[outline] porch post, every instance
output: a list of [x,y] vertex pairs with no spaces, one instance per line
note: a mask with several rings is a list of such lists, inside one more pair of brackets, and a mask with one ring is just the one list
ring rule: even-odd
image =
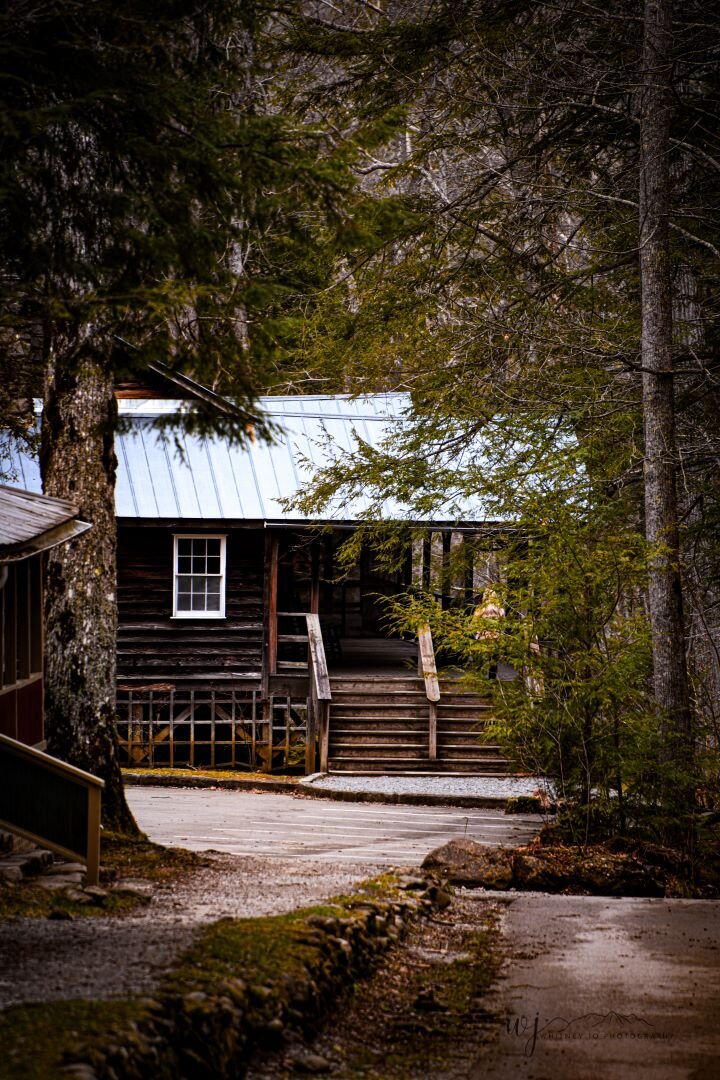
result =
[[276,672],[277,663],[278,609],[278,566],[279,542],[278,535],[266,529],[265,538],[264,577],[263,634],[262,697],[267,698],[269,691],[269,677]]

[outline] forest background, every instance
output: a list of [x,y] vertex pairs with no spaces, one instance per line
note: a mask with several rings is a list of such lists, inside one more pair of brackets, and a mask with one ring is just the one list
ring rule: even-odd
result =
[[[27,432],[31,395],[44,396],[42,463],[46,492],[72,498],[95,527],[72,549],[52,556],[48,576],[48,738],[53,752],[99,772],[109,781],[108,820],[131,829],[113,751],[114,637],[113,380],[159,362],[191,375],[237,403],[219,424],[229,439],[264,435],[254,400],[260,392],[407,392],[411,403],[406,436],[373,453],[366,445],[320,477],[306,507],[362,490],[375,494],[376,511],[347,547],[371,540],[391,564],[414,538],[409,528],[382,521],[381,503],[392,495],[417,519],[472,496],[495,524],[476,539],[506,613],[498,627],[504,654],[525,677],[495,687],[499,735],[521,765],[553,775],[583,834],[633,829],[691,844],[700,812],[716,806],[720,690],[719,401],[717,340],[720,21],[716,4],[618,0],[602,9],[587,2],[408,2],[164,3],[149,21],[144,4],[16,3],[2,15],[3,124],[0,130],[0,239],[4,280],[2,416],[16,436]],[[421,590],[387,613],[398,627],[428,620],[441,647],[485,681],[498,639],[478,632],[471,607],[445,607]],[[199,414],[192,423],[218,426],[217,416]]]

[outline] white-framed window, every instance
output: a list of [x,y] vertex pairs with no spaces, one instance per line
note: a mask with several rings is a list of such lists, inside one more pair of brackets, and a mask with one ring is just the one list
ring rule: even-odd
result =
[[225,618],[225,591],[226,535],[174,534],[174,569],[173,618]]

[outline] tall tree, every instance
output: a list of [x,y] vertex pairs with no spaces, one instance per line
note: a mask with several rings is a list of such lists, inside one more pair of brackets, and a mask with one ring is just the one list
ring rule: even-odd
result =
[[[650,561],[648,597],[652,640],[655,700],[662,712],[663,748],[667,758],[689,766],[692,756],[692,723],[686,661],[686,640],[683,606],[676,478],[679,457],[676,447],[671,265],[669,245],[671,138],[674,97],[672,81],[673,49],[672,0],[645,0],[640,120],[639,250],[641,297],[642,400],[644,427],[644,500],[646,536],[653,549]],[[689,772],[683,786],[673,782],[665,798],[692,804]]]
[[336,198],[343,190],[344,165],[327,157],[324,145],[264,106],[255,43],[268,12],[262,5],[230,0],[164,0],[151,11],[139,0],[119,6],[104,0],[91,5],[65,0],[30,6],[17,0],[5,6],[0,22],[3,57],[3,122],[0,131],[0,252],[5,280],[4,325],[13,342],[25,335],[45,384],[41,461],[45,491],[71,499],[94,526],[79,543],[50,558],[48,581],[47,727],[49,750],[102,776],[106,781],[105,820],[111,826],[132,829],[133,821],[123,798],[113,739],[115,622],[114,485],[115,376],[159,359],[235,397],[235,409],[220,415],[197,411],[186,420],[242,440],[250,423],[260,437],[265,429],[253,406],[267,356],[297,331],[286,300],[311,278],[323,276],[323,241],[318,223],[333,218]]

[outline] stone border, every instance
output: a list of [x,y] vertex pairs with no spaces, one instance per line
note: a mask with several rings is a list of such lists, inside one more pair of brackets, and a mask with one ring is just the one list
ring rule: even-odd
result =
[[140,771],[123,771],[123,782],[129,785],[194,788],[223,788],[233,790],[250,790],[292,793],[299,788],[299,782],[287,782],[230,777],[217,777],[199,776],[179,771],[177,775],[157,775]]
[[61,1073],[70,1080],[154,1080],[158,1076],[174,1075],[199,1080],[228,1080],[245,1074],[243,1066],[258,1049],[280,1047],[287,1038],[314,1030],[337,1000],[337,996],[358,977],[364,975],[419,917],[447,906],[451,897],[433,882],[409,879],[401,887],[406,890],[406,896],[377,900],[359,894],[341,903],[347,913],[342,918],[310,914],[301,927],[304,941],[314,948],[312,960],[306,962],[304,978],[280,974],[272,983],[257,985],[245,979],[246,971],[225,979],[212,994],[194,990],[139,1000],[146,1012],[143,1017],[112,1032],[104,1045],[94,1045],[66,1060]]
[[213,788],[291,794],[302,794],[309,797],[348,802],[357,802],[392,805],[431,806],[454,806],[464,808],[504,810],[515,796],[480,796],[406,792],[390,793],[336,790],[322,787],[318,782],[327,774],[317,773],[291,783],[269,780],[196,776],[183,774],[176,776],[144,774],[140,772],[123,772],[123,779],[127,784],[141,786],[158,786],[194,788]]

